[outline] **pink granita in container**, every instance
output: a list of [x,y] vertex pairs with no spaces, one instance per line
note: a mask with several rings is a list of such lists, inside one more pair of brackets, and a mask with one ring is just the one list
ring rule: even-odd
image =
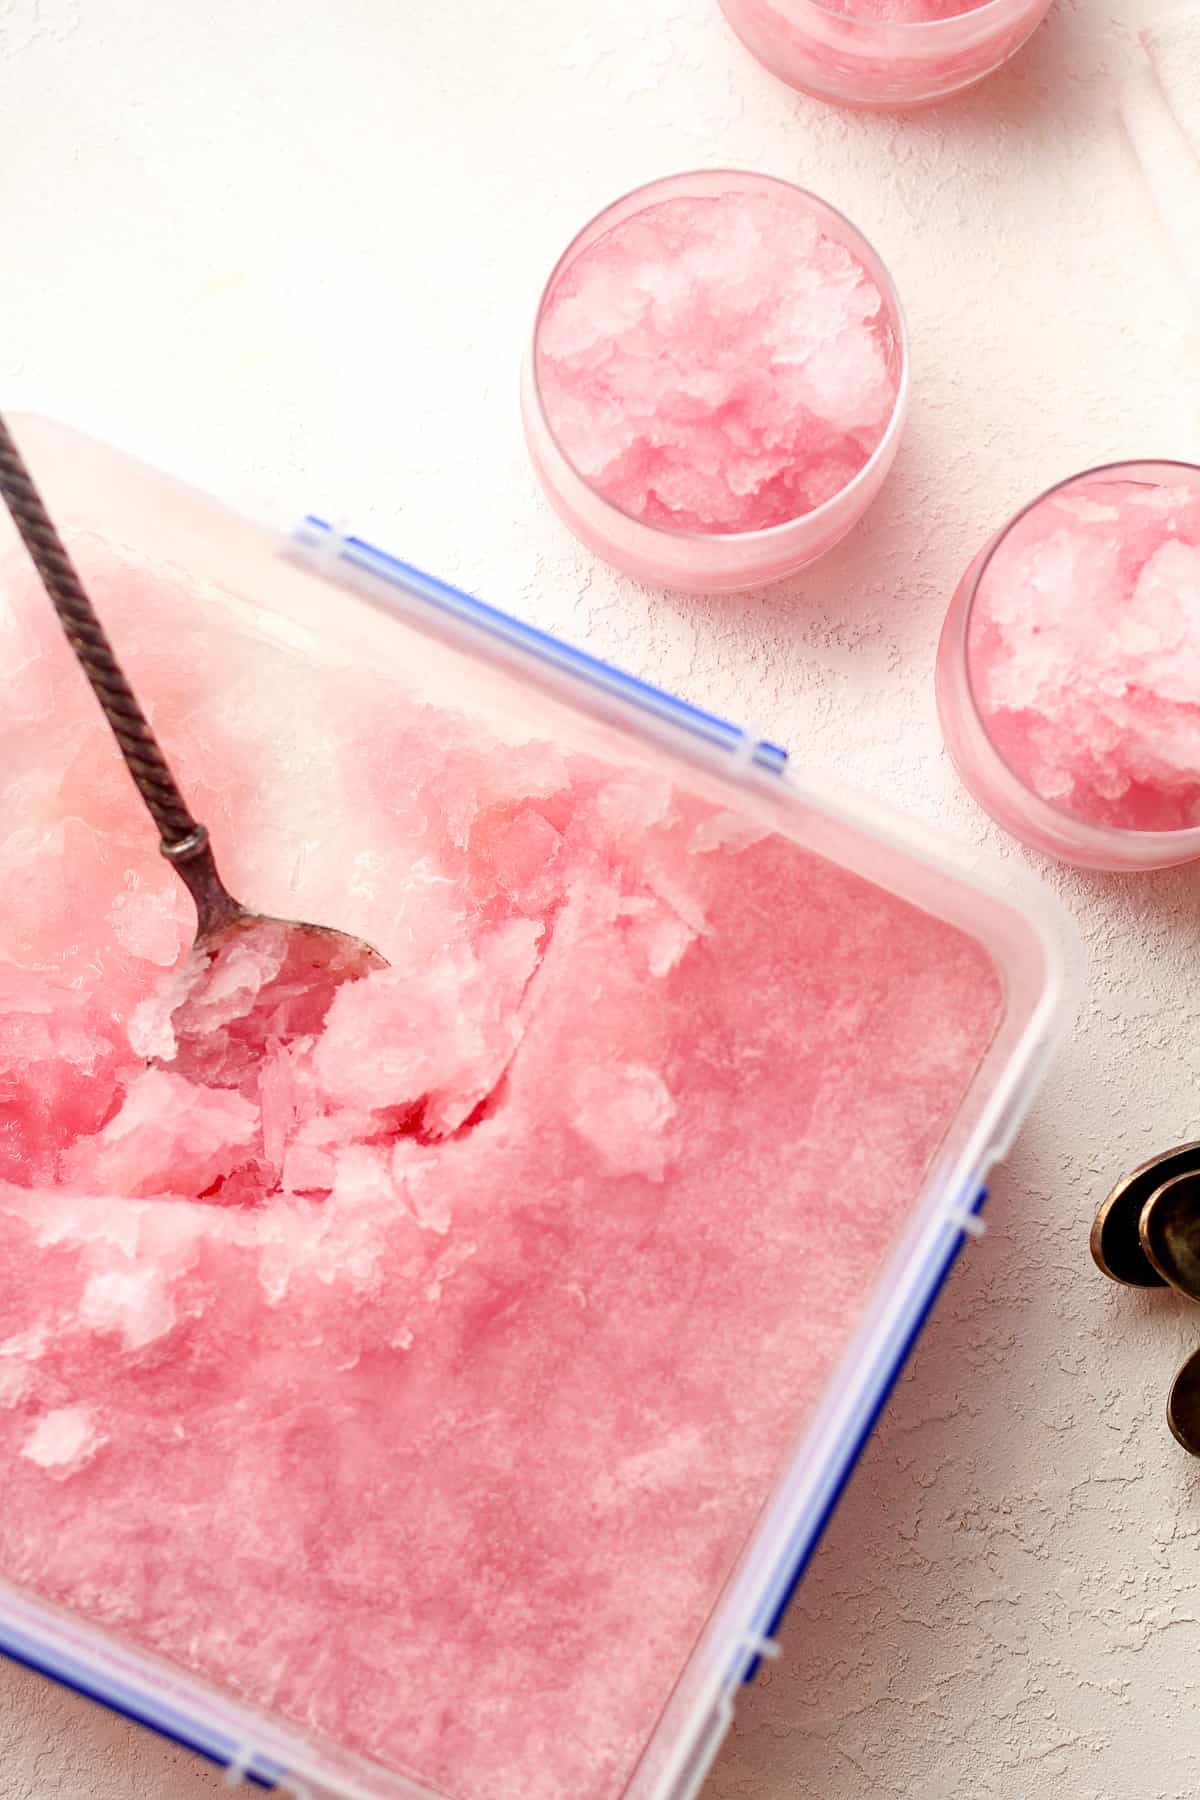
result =
[[562,256],[543,292],[521,389],[525,432],[535,468],[556,510],[584,542],[628,574],[688,591],[734,591],[794,574],[831,548],[855,525],[881,486],[898,448],[907,397],[907,357],[900,305],[888,273],[860,233],[822,200],[784,181],[738,171],[709,171],[665,178],[624,197],[593,220]]
[[931,104],[972,87],[1014,55],[1049,11],[1049,0],[909,0],[719,0],[726,18],[745,44],[765,66],[789,84],[822,99],[867,108],[894,109]]
[[994,538],[970,566],[950,606],[938,653],[937,692],[945,739],[965,784],[1003,826],[1036,847],[1082,866],[1118,870],[1163,867],[1200,857],[1200,469],[1188,464],[1160,461],[1116,464],[1073,477],[1034,501]]
[[984,1171],[1012,1138],[1062,1020],[1063,977],[1045,899],[966,877],[902,821],[788,778],[779,753],[313,521],[292,543],[57,427],[19,420],[14,429],[235,892],[272,913],[329,920],[377,945],[390,967],[339,991],[324,1018],[266,1041],[249,1065],[237,1027],[275,971],[259,942],[212,1004],[214,1057],[174,1041],[177,971],[193,922],[45,598],[8,534],[0,550],[0,1647],[267,1785],[360,1800],[681,1800],[693,1793],[851,1460],[970,1221]]

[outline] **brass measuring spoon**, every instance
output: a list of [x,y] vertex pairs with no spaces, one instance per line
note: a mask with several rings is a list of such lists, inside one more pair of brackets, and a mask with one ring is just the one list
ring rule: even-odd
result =
[[1165,1286],[1166,1278],[1147,1256],[1139,1235],[1140,1218],[1147,1203],[1163,1185],[1177,1175],[1200,1170],[1200,1141],[1179,1145],[1141,1164],[1116,1184],[1099,1208],[1091,1231],[1090,1246],[1094,1260],[1106,1277],[1126,1285],[1150,1288]]
[[1158,1187],[1142,1209],[1138,1226],[1140,1246],[1150,1264],[1166,1283],[1189,1299],[1200,1301],[1200,1171],[1188,1170],[1173,1176]]
[[[160,834],[160,851],[176,871],[196,903],[197,925],[193,954],[197,979],[174,1019],[177,1032],[186,1040],[190,1018],[193,1043],[201,1045],[205,1036],[204,993],[206,974],[261,933],[279,972],[261,988],[254,1003],[272,1037],[287,1039],[289,1014],[314,1024],[313,993],[331,999],[335,988],[386,966],[385,960],[366,942],[330,927],[276,919],[250,911],[230,895],[219,874],[206,827],[193,817],[7,426],[0,417],[0,492],[112,732],[136,787]],[[240,1075],[253,1051],[253,1032],[243,1033]],[[229,1085],[228,1075],[209,1071],[220,1085]]]
[[[1146,1288],[1169,1286],[1186,1297],[1200,1303],[1200,1143],[1192,1142],[1169,1150],[1139,1166],[1114,1187],[1097,1212],[1090,1239],[1093,1257],[1102,1272],[1119,1283]],[[1176,1375],[1169,1396],[1167,1414],[1171,1431],[1182,1447],[1200,1458],[1200,1349],[1187,1360]]]
[[1175,1378],[1169,1395],[1167,1413],[1169,1427],[1177,1442],[1192,1455],[1200,1458],[1200,1350],[1197,1350],[1181,1367]]

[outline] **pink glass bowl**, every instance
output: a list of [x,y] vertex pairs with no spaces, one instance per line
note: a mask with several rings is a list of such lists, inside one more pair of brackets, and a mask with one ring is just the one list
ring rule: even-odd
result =
[[891,109],[931,104],[972,87],[1010,58],[1032,33],[1048,11],[1052,0],[995,0],[951,17],[926,21],[882,20],[838,13],[814,0],[720,0],[726,18],[746,46],[769,70],[794,87],[827,101],[871,108]]
[[[716,170],[669,176],[636,189],[602,211],[576,236],[557,263],[543,290],[522,372],[521,403],[526,440],[535,471],[553,507],[579,540],[614,567],[647,583],[694,593],[734,592],[773,582],[801,571],[835,546],[856,524],[880,490],[898,449],[909,394],[909,357],[902,309],[891,275],[866,239],[844,216],[809,191],[758,173]],[[645,209],[670,198],[710,198],[734,192],[756,193],[779,188],[800,196],[811,209],[824,234],[853,252],[877,286],[887,306],[896,342],[898,385],[890,421],[870,458],[846,486],[814,510],[763,530],[713,534],[666,527],[634,518],[597,491],[574,467],[559,443],[544,410],[536,376],[536,349],[542,315],[562,275],[601,235]]]
[[972,606],[983,577],[995,552],[1018,522],[1065,488],[1084,493],[1092,486],[1120,481],[1193,486],[1200,494],[1200,466],[1163,460],[1103,465],[1056,484],[1015,515],[977,555],[964,574],[950,604],[939,643],[936,668],[936,697],[944,740],[960,778],[979,804],[1009,833],[1033,847],[1071,864],[1098,870],[1128,872],[1174,866],[1200,857],[1200,827],[1151,831],[1128,829],[1090,821],[1053,805],[1030,789],[998,751],[978,710],[973,691],[968,651]]

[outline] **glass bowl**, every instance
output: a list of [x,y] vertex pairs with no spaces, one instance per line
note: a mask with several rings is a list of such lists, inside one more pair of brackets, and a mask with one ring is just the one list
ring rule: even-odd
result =
[[1102,871],[1137,871],[1173,866],[1200,857],[1200,826],[1144,830],[1097,821],[1053,803],[1034,791],[999,749],[978,703],[972,676],[972,620],[976,599],[998,554],[1016,528],[1037,515],[1046,504],[1067,494],[1086,498],[1090,492],[1124,483],[1191,489],[1200,504],[1200,467],[1187,463],[1153,460],[1117,463],[1088,470],[1050,488],[1013,517],[977,555],[965,573],[951,601],[939,643],[936,670],[936,696],[944,739],[961,780],[984,809],[1013,836],[1068,863]]
[[746,46],[770,71],[794,87],[825,100],[867,108],[893,109],[931,104],[972,87],[1010,58],[1032,33],[1048,11],[1052,0],[996,0],[950,17],[923,21],[877,19],[838,12],[816,0],[719,0],[726,18]]
[[[532,464],[552,505],[577,537],[604,560],[642,581],[694,593],[738,591],[778,580],[805,568],[837,544],[858,521],[877,494],[896,456],[908,400],[909,360],[900,300],[886,267],[858,229],[826,202],[796,185],[756,173],[714,169],[671,176],[640,187],[604,209],[574,239],[555,266],[542,293],[522,374],[522,415]],[[845,486],[812,510],[765,529],[725,532],[678,529],[634,517],[600,492],[574,466],[549,421],[537,378],[537,352],[542,319],[560,281],[583,253],[609,231],[652,206],[672,198],[721,198],[731,193],[759,194],[777,190],[799,198],[817,221],[823,234],[851,251],[881,291],[893,336],[897,388],[886,430],[863,466]]]

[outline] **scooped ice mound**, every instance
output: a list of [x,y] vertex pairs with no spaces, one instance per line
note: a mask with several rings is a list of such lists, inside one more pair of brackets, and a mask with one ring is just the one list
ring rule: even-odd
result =
[[1146,832],[1200,827],[1200,497],[1184,479],[1159,481],[1091,479],[1056,490],[1020,517],[1001,540],[981,576],[971,609],[967,651],[973,695],[985,728],[1002,757],[1033,792],[1052,806],[1093,823]]
[[235,597],[82,537],[72,547],[235,891],[267,913],[327,920],[376,944],[389,963],[249,1043],[230,1030],[270,965],[269,949],[232,976],[211,1036],[171,1041],[193,921],[43,598],[15,564],[0,579],[0,889],[0,1575],[284,1717],[458,1800],[616,1800],[630,1776],[992,1038],[1002,1005],[994,967],[976,941],[815,854],[596,726],[573,725],[535,699],[484,707],[474,682],[397,623],[396,661],[356,659]]
[[544,299],[535,339],[536,378],[544,415],[563,453],[585,481],[632,518],[669,529],[719,534],[763,530],[810,513],[843,490],[865,466],[885,434],[898,400],[901,355],[897,322],[877,282],[857,255],[823,229],[810,197],[779,182],[761,190],[663,198],[609,227],[561,270]]

